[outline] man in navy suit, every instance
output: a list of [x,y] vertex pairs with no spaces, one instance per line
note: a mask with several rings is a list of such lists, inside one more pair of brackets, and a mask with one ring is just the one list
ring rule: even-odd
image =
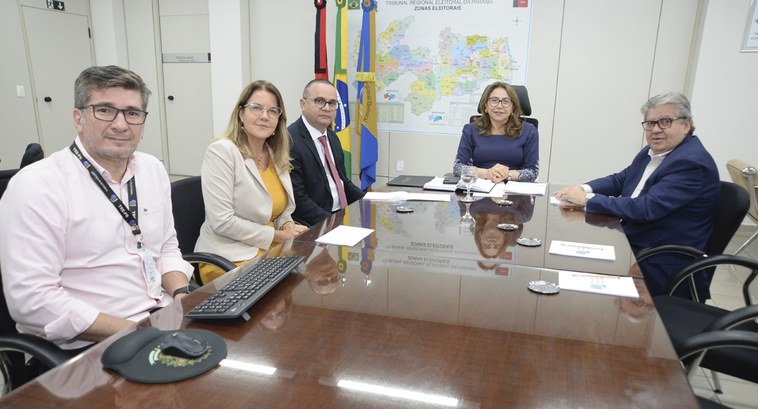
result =
[[341,144],[335,132],[329,128],[335,118],[339,102],[336,89],[328,80],[312,80],[305,86],[300,103],[302,116],[287,128],[292,139],[291,152],[293,169],[290,174],[296,203],[296,208],[292,216],[297,222],[310,226],[320,222],[332,214],[364,196],[364,192],[352,183],[346,172]]
[[[682,94],[673,92],[652,97],[640,108],[645,118],[642,123],[648,145],[637,154],[630,166],[620,172],[592,181],[580,186],[574,185],[559,189],[554,196],[584,207],[587,213],[603,213],[621,218],[623,227],[635,254],[646,248],[668,244],[686,245],[703,250],[713,230],[716,206],[720,193],[719,176],[715,162],[694,133],[694,129],[689,100]],[[693,260],[683,255],[666,254],[651,257],[640,262],[640,267],[652,296],[660,294],[669,277]],[[700,274],[695,276],[698,295],[703,302],[709,297],[710,276]],[[689,289],[681,286],[677,295],[689,297]]]

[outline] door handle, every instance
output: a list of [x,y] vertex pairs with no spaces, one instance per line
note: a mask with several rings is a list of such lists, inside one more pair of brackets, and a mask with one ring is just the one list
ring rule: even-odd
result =
[[172,95],[170,95],[166,98],[170,101],[173,101],[174,100],[174,96]]
[[46,102],[51,102],[52,100],[52,98],[48,96],[47,96],[42,99]]

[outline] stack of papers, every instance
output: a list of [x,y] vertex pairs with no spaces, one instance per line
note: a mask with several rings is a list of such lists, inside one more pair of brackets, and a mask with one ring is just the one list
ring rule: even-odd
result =
[[404,191],[386,192],[378,192],[372,191],[365,194],[364,199],[379,201],[408,201],[412,200],[421,201],[429,201],[450,202],[450,194],[430,193],[413,193]]
[[[444,184],[444,177],[435,177],[435,178],[423,185],[423,189],[428,190],[453,191],[457,189],[466,189],[466,184],[460,181],[457,185],[453,184]],[[489,193],[495,185],[494,183],[486,179],[478,179],[471,187],[471,192]]]
[[582,273],[563,271],[559,271],[559,287],[563,290],[569,290],[595,293],[625,297],[632,298],[639,298],[639,294],[637,290],[632,277],[625,277],[586,273]]
[[615,261],[615,251],[613,246],[592,244],[553,240],[548,253],[554,254],[604,260]]

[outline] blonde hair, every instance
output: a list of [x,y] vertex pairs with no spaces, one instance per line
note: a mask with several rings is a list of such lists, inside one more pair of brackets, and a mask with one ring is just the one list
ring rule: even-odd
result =
[[273,153],[272,159],[275,165],[280,169],[288,172],[292,169],[290,153],[290,140],[286,125],[286,114],[282,97],[278,89],[270,82],[263,80],[258,80],[250,84],[243,89],[237,101],[231,114],[227,128],[217,139],[226,139],[232,141],[245,158],[252,159],[253,157],[248,145],[248,138],[243,128],[243,124],[239,118],[239,112],[247,102],[254,92],[261,90],[268,92],[275,96],[277,101],[277,105],[282,111],[280,115],[273,135],[266,139],[265,144],[269,146]]

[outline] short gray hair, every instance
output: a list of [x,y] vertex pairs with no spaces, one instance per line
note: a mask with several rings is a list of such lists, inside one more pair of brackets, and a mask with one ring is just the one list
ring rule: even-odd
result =
[[668,92],[668,93],[656,95],[650,98],[646,103],[642,105],[641,110],[642,115],[645,116],[648,110],[664,105],[671,104],[675,106],[676,116],[689,119],[691,124],[689,135],[693,134],[695,129],[694,124],[692,121],[691,107],[690,102],[686,96],[679,92]]
[[135,90],[140,92],[143,111],[147,108],[148,100],[151,92],[139,75],[134,72],[118,66],[112,65],[108,66],[96,66],[90,67],[81,72],[75,83],[74,95],[75,101],[75,107],[80,109],[86,106],[93,91],[119,87],[129,90]]

